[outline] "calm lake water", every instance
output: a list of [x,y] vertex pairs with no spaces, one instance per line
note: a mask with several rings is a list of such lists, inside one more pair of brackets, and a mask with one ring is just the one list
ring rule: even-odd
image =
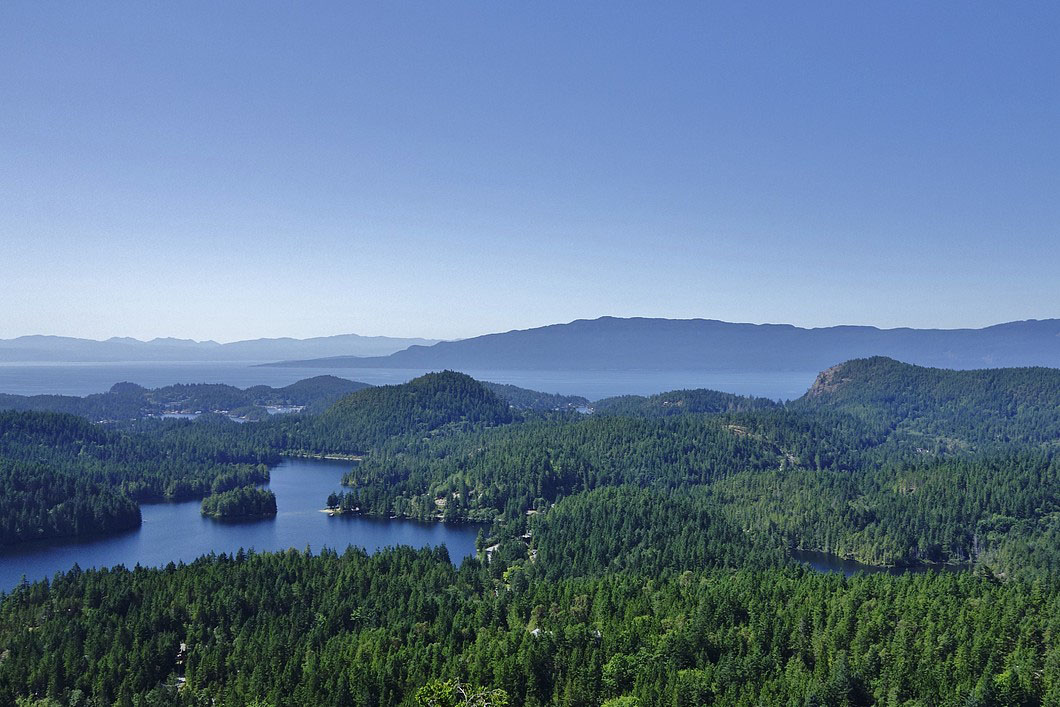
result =
[[33,582],[70,569],[76,562],[82,569],[120,565],[164,566],[170,562],[189,562],[207,553],[234,553],[240,548],[267,551],[310,547],[315,553],[325,546],[342,551],[351,544],[373,552],[388,546],[405,545],[420,547],[444,545],[455,563],[472,554],[479,526],[445,524],[346,516],[331,517],[320,511],[329,493],[340,489],[339,481],[351,463],[322,460],[289,459],[272,469],[270,487],[277,496],[278,515],[272,519],[240,522],[218,521],[201,517],[199,501],[164,504],[141,504],[143,523],[139,529],[84,541],[41,541],[0,552],[0,592],[10,591],[24,577]]
[[[445,545],[455,563],[473,553],[478,527],[348,516],[330,517],[319,511],[330,491],[340,490],[339,481],[350,463],[322,460],[288,459],[272,470],[270,487],[277,495],[278,515],[273,519],[249,522],[222,522],[201,517],[199,501],[142,505],[143,526],[118,535],[79,541],[43,541],[0,552],[0,592],[11,590],[24,577],[33,582],[78,565],[83,568],[121,565],[163,566],[170,562],[191,561],[206,553],[235,553],[239,548],[267,551],[326,547],[342,550],[353,544],[372,552],[387,546],[404,545],[419,547]],[[283,386],[308,377],[327,374],[379,385],[404,382],[427,371],[408,369],[381,369],[259,368],[247,363],[187,363],[128,362],[124,363],[44,364],[0,363],[0,392],[26,395],[45,394],[85,395],[108,390],[117,381],[131,381],[151,388],[178,383],[226,383],[243,388],[260,384]],[[816,373],[732,373],[633,371],[468,371],[473,377],[547,392],[580,395],[593,400],[622,393],[647,395],[682,388],[705,388],[777,399],[793,399],[802,395],[815,378]],[[844,573],[921,571],[870,567],[821,553],[797,552],[794,556],[819,571]]]
[[[107,391],[115,382],[130,381],[151,388],[180,383],[225,383],[243,388],[255,385],[284,386],[302,379],[327,374],[377,385],[402,383],[425,373],[427,369],[275,368],[256,367],[251,363],[184,362],[172,363],[143,362],[116,363],[0,363],[0,393],[28,395],[45,394],[85,395]],[[696,371],[583,371],[465,370],[470,375],[481,380],[510,384],[543,392],[582,396],[593,400],[616,395],[633,394],[646,395],[686,388],[706,388],[727,392],[781,399],[793,399],[801,396],[814,381],[817,372],[762,373],[758,372],[721,373]]]
[[[278,514],[275,518],[255,521],[219,521],[201,517],[199,501],[164,504],[141,504],[143,523],[139,529],[87,540],[50,540],[24,544],[0,552],[0,592],[10,591],[25,576],[30,582],[51,577],[58,572],[68,570],[76,563],[83,569],[121,565],[164,566],[170,562],[189,562],[207,553],[234,553],[241,548],[262,551],[311,548],[315,553],[326,547],[343,551],[349,544],[366,548],[370,553],[389,546],[431,547],[444,544],[455,563],[472,554],[479,526],[471,524],[456,525],[352,516],[330,516],[320,511],[329,492],[340,490],[339,482],[350,462],[306,459],[287,459],[271,470],[270,487],[277,496]],[[877,568],[818,552],[794,551],[792,556],[821,572],[841,572],[849,576],[859,572],[900,574],[906,572],[930,571],[923,568]]]

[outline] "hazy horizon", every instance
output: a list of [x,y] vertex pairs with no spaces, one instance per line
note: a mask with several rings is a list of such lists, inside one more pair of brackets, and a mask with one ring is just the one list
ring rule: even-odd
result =
[[871,327],[883,330],[896,329],[956,330],[971,329],[982,329],[1015,322],[1052,320],[1060,317],[1026,317],[1012,320],[992,322],[981,326],[953,327],[937,326],[917,327],[900,325],[888,327],[849,322],[816,326],[803,326],[789,322],[773,321],[750,322],[744,321],[731,321],[710,317],[621,316],[604,314],[594,317],[583,317],[533,326],[509,328],[458,337],[397,336],[388,334],[380,334],[345,331],[331,334],[314,334],[298,337],[286,335],[267,335],[227,340],[211,337],[200,339],[173,336],[141,337],[122,335],[97,337],[41,332],[33,332],[4,337],[0,335],[0,340],[10,340],[25,337],[37,336],[81,339],[102,342],[114,339],[134,339],[143,343],[148,343],[154,340],[177,340],[186,342],[227,344],[245,341],[276,339],[290,339],[299,340],[337,337],[353,335],[367,338],[422,339],[441,341],[453,341],[494,334],[572,323],[578,321],[590,321],[598,319],[667,319],[681,321],[717,321],[730,324],[793,326],[804,329],[824,329],[838,327]]

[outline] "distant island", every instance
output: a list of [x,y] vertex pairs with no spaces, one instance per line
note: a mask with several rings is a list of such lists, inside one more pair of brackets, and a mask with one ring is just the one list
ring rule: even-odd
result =
[[703,319],[614,318],[604,317],[433,344],[412,346],[385,356],[343,356],[282,361],[271,366],[346,368],[400,368],[430,370],[617,370],[767,372],[817,371],[845,360],[880,355],[918,365],[957,369],[1033,366],[1060,366],[1060,319],[1018,321],[977,329],[882,329],[865,326],[838,326],[810,329],[781,324],[745,324]]
[[44,411],[71,413],[94,421],[125,422],[151,417],[183,417],[192,418],[211,413],[244,421],[267,420],[271,412],[320,412],[345,395],[369,387],[366,383],[330,376],[315,376],[278,388],[262,385],[242,389],[226,384],[178,384],[150,389],[131,382],[116,383],[106,392],[86,396],[50,395],[26,396],[0,393],[0,410]]

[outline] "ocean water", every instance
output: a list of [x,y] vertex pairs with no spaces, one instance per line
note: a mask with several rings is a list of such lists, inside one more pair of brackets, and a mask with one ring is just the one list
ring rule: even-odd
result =
[[[422,369],[279,368],[257,367],[251,362],[109,362],[105,363],[0,363],[0,393],[27,395],[48,394],[85,395],[107,391],[115,382],[129,381],[151,388],[180,383],[224,383],[243,388],[261,384],[277,387],[315,376],[327,374],[377,385],[402,383],[429,371]],[[543,392],[582,396],[594,400],[610,396],[630,394],[647,395],[683,388],[707,388],[726,392],[788,400],[801,396],[813,382],[817,372],[746,372],[724,373],[696,371],[626,371],[466,370],[468,374],[480,380],[510,384]]]

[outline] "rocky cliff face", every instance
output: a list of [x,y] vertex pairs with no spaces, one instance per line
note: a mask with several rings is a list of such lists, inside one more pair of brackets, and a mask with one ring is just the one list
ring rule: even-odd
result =
[[828,394],[833,393],[842,385],[850,382],[852,378],[844,375],[845,364],[840,364],[826,369],[819,374],[805,395],[808,398],[813,398]]

